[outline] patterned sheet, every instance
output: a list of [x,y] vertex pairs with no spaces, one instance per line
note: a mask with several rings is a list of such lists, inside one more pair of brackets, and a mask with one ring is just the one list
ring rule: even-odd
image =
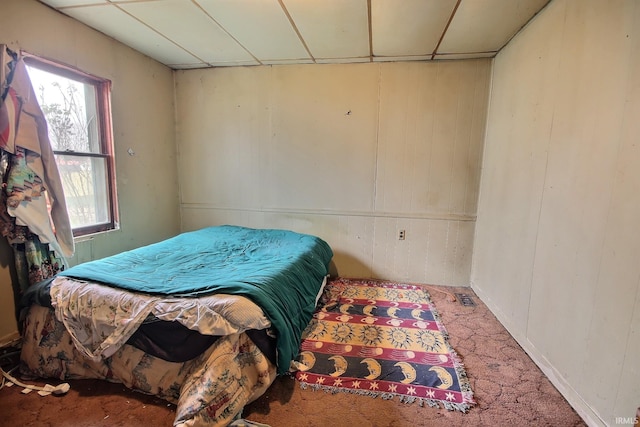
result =
[[185,363],[172,363],[153,357],[129,345],[122,345],[109,357],[97,361],[89,359],[75,347],[64,325],[58,321],[52,309],[34,305],[30,309],[24,327],[21,373],[41,377],[57,378],[62,380],[96,378],[121,383],[130,388],[162,398],[177,405],[174,426],[224,426],[230,423],[245,405],[263,394],[276,377],[275,367],[244,333],[235,333],[222,337],[202,355]]

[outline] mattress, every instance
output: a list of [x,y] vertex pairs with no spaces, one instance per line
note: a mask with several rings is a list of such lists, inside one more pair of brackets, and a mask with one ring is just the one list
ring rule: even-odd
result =
[[[246,297],[258,305],[264,312],[276,332],[278,355],[278,374],[288,373],[290,362],[297,354],[302,332],[312,317],[317,295],[328,272],[329,264],[333,254],[328,244],[317,236],[276,229],[255,229],[237,226],[224,225],[187,232],[161,242],[73,267],[58,275],[107,285],[111,287],[162,297],[200,297],[213,294],[228,294]],[[66,304],[67,296],[59,298],[58,304]],[[140,313],[146,317],[148,312]]]
[[175,425],[225,425],[238,415],[244,405],[263,394],[277,374],[288,373],[298,352],[302,332],[310,320],[327,277],[329,263],[333,254],[327,243],[317,237],[283,230],[220,226],[184,233],[161,242],[74,267],[29,290],[23,300],[24,310],[22,372],[28,375],[63,379],[78,378],[99,378],[122,383],[133,389],[159,396],[178,405]]

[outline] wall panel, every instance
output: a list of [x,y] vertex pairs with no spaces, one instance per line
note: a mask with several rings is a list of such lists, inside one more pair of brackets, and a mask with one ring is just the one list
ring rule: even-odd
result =
[[488,94],[489,67],[486,61],[449,62],[442,61],[431,64],[417,63],[390,64],[381,69],[378,177],[376,197],[376,210],[384,212],[420,213],[434,216],[455,214],[468,217],[475,217],[480,167],[480,152],[486,116],[486,101]]
[[[191,79],[179,79],[175,89],[179,95],[178,101],[190,114],[180,114],[179,132],[183,140],[198,141],[198,144],[179,144],[181,166],[180,173],[181,203],[199,203],[215,201],[216,206],[250,208],[262,203],[261,158],[268,154],[263,151],[269,138],[270,102],[270,91],[271,69],[267,67],[225,68],[210,70],[191,70]],[[224,123],[234,123],[238,126],[229,126]]]
[[590,425],[614,425],[619,418],[633,419],[638,405],[639,362],[633,351],[638,349],[638,298],[640,291],[638,256],[640,235],[636,226],[640,172],[637,162],[639,85],[638,48],[640,41],[640,4],[635,1],[606,2],[569,0],[557,0],[550,3],[496,58],[494,63],[472,271],[472,287]]
[[264,207],[338,211],[370,211],[373,203],[372,199],[375,177],[376,130],[375,125],[377,109],[377,67],[363,64],[349,65],[307,65],[274,67],[272,85],[271,136],[267,141],[263,166],[264,170],[263,179],[268,185],[263,188]]

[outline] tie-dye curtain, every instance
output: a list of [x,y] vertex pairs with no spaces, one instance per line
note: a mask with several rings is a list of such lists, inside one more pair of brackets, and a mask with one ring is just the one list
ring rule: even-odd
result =
[[73,256],[74,248],[73,235],[69,220],[60,177],[49,140],[46,121],[38,103],[22,57],[0,44],[0,179],[2,183],[0,194],[0,234],[6,238],[13,248],[18,284],[14,284],[16,302],[29,286],[53,276],[65,267],[65,257]]

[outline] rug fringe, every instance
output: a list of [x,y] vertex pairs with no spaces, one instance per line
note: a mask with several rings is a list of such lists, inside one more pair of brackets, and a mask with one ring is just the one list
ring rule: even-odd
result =
[[470,392],[463,393],[465,402],[457,403],[430,399],[413,396],[408,396],[394,393],[384,392],[376,392],[365,390],[360,390],[329,386],[317,384],[312,384],[299,381],[301,389],[305,390],[309,388],[315,391],[321,390],[327,393],[335,394],[342,393],[346,393],[367,396],[374,398],[379,397],[384,400],[390,400],[397,398],[401,403],[408,404],[417,403],[422,407],[426,405],[434,408],[443,407],[444,409],[457,411],[467,413],[469,409],[475,405],[475,403]]

